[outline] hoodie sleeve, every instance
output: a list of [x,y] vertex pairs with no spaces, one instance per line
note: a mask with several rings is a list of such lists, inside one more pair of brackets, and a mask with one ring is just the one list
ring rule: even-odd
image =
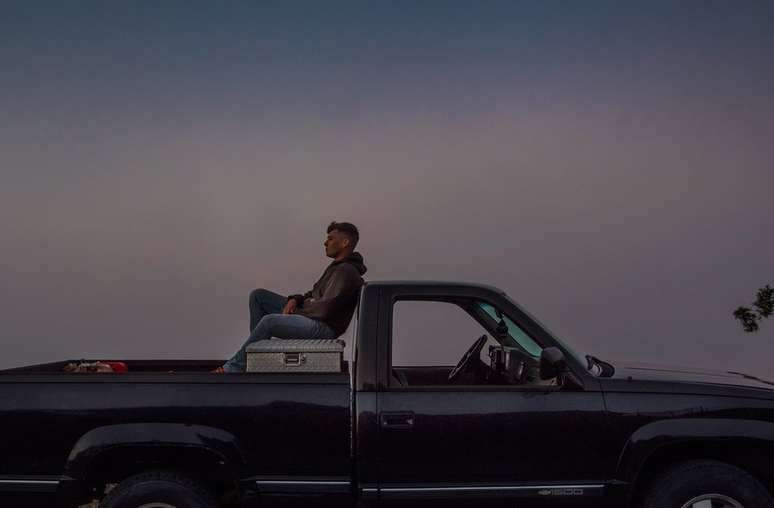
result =
[[362,280],[356,270],[352,267],[348,265],[344,265],[333,273],[321,297],[317,299],[308,298],[303,301],[303,305],[298,313],[306,316],[310,318],[322,321],[327,321],[329,317],[343,306],[347,304],[352,295],[361,287]]

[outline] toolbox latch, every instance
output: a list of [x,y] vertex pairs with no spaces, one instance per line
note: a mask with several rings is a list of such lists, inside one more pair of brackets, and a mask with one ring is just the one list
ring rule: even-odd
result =
[[287,352],[283,353],[284,357],[284,364],[287,366],[299,366],[303,365],[306,361],[306,357],[303,353],[299,352]]

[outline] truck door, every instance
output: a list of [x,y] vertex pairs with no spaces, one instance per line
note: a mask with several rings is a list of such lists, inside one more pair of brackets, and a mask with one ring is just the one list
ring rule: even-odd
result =
[[[457,299],[436,302],[426,296],[420,301],[398,295],[384,304],[380,318],[380,338],[390,345],[380,350],[382,376],[377,397],[379,435],[379,504],[383,506],[530,506],[599,506],[612,465],[607,457],[603,400],[594,379],[585,379],[583,388],[567,389],[550,380],[536,379],[537,363],[529,363],[520,380],[495,378],[488,363],[490,345],[497,349],[504,337],[502,326],[486,326],[504,320],[511,338],[520,342],[524,353],[539,359],[540,349],[549,345],[544,338],[481,300]],[[450,383],[449,373],[471,344],[484,334],[486,342],[464,371]],[[492,315],[491,323],[484,314],[469,311],[479,309]]]

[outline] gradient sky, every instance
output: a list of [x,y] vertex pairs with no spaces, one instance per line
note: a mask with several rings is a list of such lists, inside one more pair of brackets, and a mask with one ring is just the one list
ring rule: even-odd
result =
[[579,352],[609,358],[737,370],[773,377],[774,322],[762,322],[761,333],[745,335],[730,314],[736,306],[750,303],[758,286],[774,282],[774,5],[770,2],[485,2],[126,2],[24,2],[0,3],[0,340],[3,346],[0,367],[84,357],[155,358],[226,358],[247,335],[247,293],[256,286],[284,293],[308,289],[327,263],[321,245],[326,224],[335,219],[357,223],[370,280],[420,278],[485,282],[502,288]]

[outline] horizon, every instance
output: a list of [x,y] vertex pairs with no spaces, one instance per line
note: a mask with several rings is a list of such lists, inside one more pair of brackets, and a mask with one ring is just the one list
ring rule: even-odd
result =
[[2,9],[0,54],[7,63],[0,96],[0,204],[2,341],[5,351],[0,368],[78,358],[228,358],[247,337],[247,296],[261,286],[283,294],[309,290],[327,264],[322,248],[325,226],[334,219],[357,224],[369,279],[469,280],[500,288],[581,355],[747,372],[766,378],[774,350],[774,320],[763,320],[758,334],[745,334],[731,312],[752,302],[759,287],[774,283],[774,166],[774,58],[774,4],[732,5],[697,2],[624,5],[606,1],[562,7],[514,2],[466,3],[211,4],[170,2],[160,6],[7,4]]

